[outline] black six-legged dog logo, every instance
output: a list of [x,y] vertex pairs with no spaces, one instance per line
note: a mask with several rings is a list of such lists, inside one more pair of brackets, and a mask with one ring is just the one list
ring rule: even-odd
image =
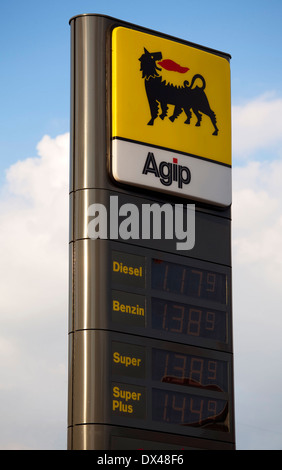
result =
[[[205,92],[206,83],[204,77],[199,74],[194,75],[189,86],[189,82],[185,80],[182,86],[178,87],[163,80],[162,76],[158,72],[162,70],[159,66],[168,70],[172,70],[183,73],[190,69],[182,67],[170,60],[162,60],[162,52],[149,53],[144,47],[144,54],[140,57],[142,76],[145,80],[145,87],[151,114],[151,118],[147,125],[153,125],[155,120],[158,116],[163,120],[167,116],[168,110],[168,105],[174,105],[174,112],[169,118],[172,123],[184,110],[187,117],[185,124],[190,124],[193,111],[197,118],[196,126],[201,126],[202,114],[208,115],[214,127],[213,135],[218,135],[218,130],[215,113],[210,107],[208,99]],[[194,85],[198,78],[197,84],[200,82],[202,86]],[[159,105],[161,108],[161,114],[159,115]]]

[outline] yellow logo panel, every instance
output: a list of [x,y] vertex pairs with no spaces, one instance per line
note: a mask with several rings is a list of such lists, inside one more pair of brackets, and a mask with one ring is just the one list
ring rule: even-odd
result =
[[112,137],[167,149],[231,166],[231,122],[230,69],[229,62],[221,56],[161,37],[122,27],[118,27],[113,30],[112,39]]

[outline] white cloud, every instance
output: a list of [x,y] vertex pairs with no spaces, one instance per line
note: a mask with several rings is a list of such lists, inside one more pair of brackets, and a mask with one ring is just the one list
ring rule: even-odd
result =
[[[38,298],[42,299],[40,310],[47,312],[47,305],[50,310],[48,315],[54,315],[53,308],[57,301],[54,294],[59,286],[63,289],[62,260],[66,260],[68,237],[67,227],[68,221],[68,134],[52,140],[47,136],[42,139],[38,146],[39,157],[20,161],[9,168],[7,172],[7,182],[2,193],[3,197],[0,206],[1,227],[0,238],[0,244],[1,260],[6,270],[2,271],[1,288],[1,296],[2,314],[8,318],[13,315],[14,319],[38,314]],[[25,311],[18,308],[20,298],[24,305],[29,306]]]
[[281,449],[282,415],[280,404],[280,397],[282,393],[282,377],[279,371],[282,355],[281,331],[282,327],[281,310],[282,250],[282,192],[281,188],[282,170],[282,162],[277,160],[270,162],[249,162],[243,167],[233,169],[233,313],[235,356],[235,384],[237,444],[241,449]]
[[0,316],[0,367],[1,371],[0,388],[0,412],[1,416],[0,449],[25,449],[66,448],[67,354],[68,296],[68,219],[69,133],[52,139],[46,135],[37,146],[38,156],[17,162],[8,169],[6,175],[6,183],[2,189],[0,207],[1,228],[0,235],[0,256],[2,268],[0,272],[0,293],[1,297]]
[[253,154],[257,151],[282,145],[282,98],[278,98],[272,93],[267,93],[241,105],[233,105],[232,110],[233,136],[233,152],[235,157],[242,158],[246,158]]
[[282,193],[280,183],[282,176],[282,161],[274,161],[269,163],[265,162],[250,162],[244,167],[233,169],[233,217],[234,221],[233,232],[233,241],[234,255],[237,263],[241,265],[252,265],[257,269],[259,263],[264,262],[264,275],[268,282],[280,283],[279,276],[282,276],[282,252],[281,248],[282,236]]

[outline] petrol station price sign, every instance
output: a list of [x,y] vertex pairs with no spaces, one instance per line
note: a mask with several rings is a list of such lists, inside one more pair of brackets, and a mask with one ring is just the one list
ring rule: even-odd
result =
[[[71,20],[72,66],[70,221],[69,401],[68,422],[68,448],[73,449],[235,449],[232,323],[231,210],[231,142],[230,55],[102,15],[79,15]],[[194,204],[195,243],[178,249],[176,230],[170,237],[146,235],[143,239],[136,235],[135,218],[124,218],[146,206],[169,207],[174,227],[177,222],[181,204],[187,227],[190,204]],[[122,236],[117,215],[122,217],[123,227],[127,227],[126,237]],[[98,232],[98,236],[89,234],[90,222]]]

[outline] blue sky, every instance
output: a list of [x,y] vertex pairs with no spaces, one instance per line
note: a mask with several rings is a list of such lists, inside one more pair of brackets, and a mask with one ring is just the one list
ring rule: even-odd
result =
[[125,0],[104,2],[51,0],[45,3],[29,0],[25,2],[14,0],[9,1],[1,0],[3,21],[0,34],[1,48],[1,106],[3,110],[1,120],[1,170],[18,158],[28,157],[33,154],[36,142],[46,133],[52,136],[65,132],[69,129],[69,37],[70,33],[69,20],[72,16],[82,13],[100,13],[109,15],[200,44],[230,53],[232,57],[231,67],[232,73],[232,96],[234,105],[256,97],[267,90],[278,92],[281,85],[280,63],[282,53],[279,46],[281,42],[281,4],[280,0],[260,1],[241,0],[234,2],[219,1],[211,2],[179,1],[130,2]]
[[282,412],[280,399],[282,392],[281,300],[282,250],[282,193],[281,189],[282,167],[282,84],[281,80],[282,56],[282,0],[192,1],[187,0],[134,2],[126,0],[113,1],[59,0],[39,1],[1,0],[0,59],[1,106],[0,129],[0,178],[1,258],[2,262],[0,320],[0,412],[2,423],[0,437],[0,449],[22,449],[66,448],[67,326],[68,161],[70,94],[70,18],[80,13],[95,13],[104,14],[231,54],[233,125],[233,247],[235,380],[237,448],[242,449],[282,449]]

